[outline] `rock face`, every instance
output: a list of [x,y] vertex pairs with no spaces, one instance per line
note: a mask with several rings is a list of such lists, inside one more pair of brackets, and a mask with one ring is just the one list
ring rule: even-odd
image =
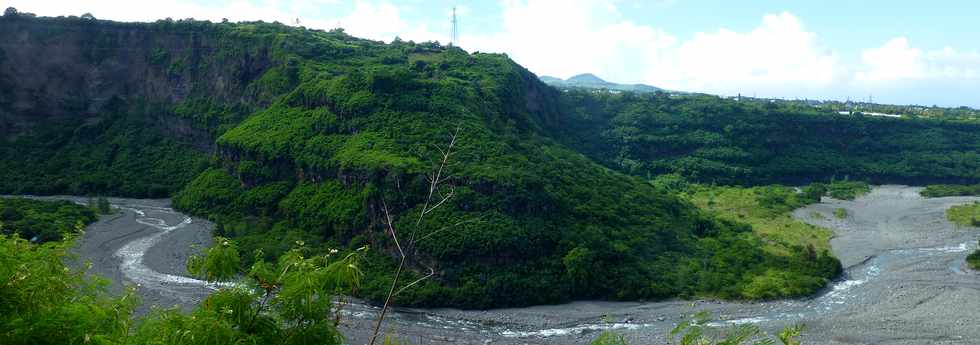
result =
[[[212,101],[222,103],[255,102],[255,96],[245,87],[274,64],[267,45],[259,42],[244,49],[231,50],[220,33],[183,33],[179,30],[164,30],[146,24],[101,22],[90,19],[70,20],[9,15],[0,18],[0,61],[0,135],[9,138],[25,133],[41,121],[55,121],[81,117],[88,118],[87,123],[98,122],[100,113],[111,103],[136,101],[164,106],[174,105],[194,95],[206,95]],[[162,116],[150,116],[167,132],[205,149],[213,139],[184,121]],[[152,110],[146,110],[147,115],[159,115]]]

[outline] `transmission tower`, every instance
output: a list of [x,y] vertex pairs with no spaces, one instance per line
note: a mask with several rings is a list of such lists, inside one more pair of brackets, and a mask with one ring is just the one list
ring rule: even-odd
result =
[[451,27],[452,25],[451,40],[450,45],[453,46],[458,46],[458,25],[456,13],[456,7],[453,7],[452,12]]

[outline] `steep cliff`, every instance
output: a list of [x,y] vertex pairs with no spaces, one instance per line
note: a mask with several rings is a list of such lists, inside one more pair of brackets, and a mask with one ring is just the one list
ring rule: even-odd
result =
[[120,23],[78,18],[33,18],[22,14],[0,17],[0,118],[1,149],[5,156],[21,158],[0,163],[0,190],[16,193],[118,194],[134,196],[164,196],[175,191],[202,170],[206,155],[214,151],[214,120],[195,116],[203,103],[207,109],[222,109],[220,122],[235,123],[245,117],[252,107],[268,103],[270,98],[255,81],[277,63],[270,53],[269,43],[243,37],[229,27],[195,22]]

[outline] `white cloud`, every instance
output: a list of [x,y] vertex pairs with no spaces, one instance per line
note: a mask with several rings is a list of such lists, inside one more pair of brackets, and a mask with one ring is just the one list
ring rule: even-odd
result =
[[886,42],[883,46],[865,50],[862,54],[864,69],[856,73],[855,79],[860,82],[871,83],[929,79],[976,79],[980,70],[980,52],[959,52],[950,47],[939,50],[927,52],[911,47],[909,41],[906,37],[897,37]]
[[907,38],[901,37],[890,40],[881,47],[864,50],[861,56],[864,63],[868,68],[866,70],[857,72],[855,78],[860,81],[868,81],[872,82],[924,77],[926,73],[926,68],[921,50],[910,47]]
[[462,46],[470,50],[507,53],[518,62],[539,74],[567,77],[577,73],[594,72],[613,80],[636,79],[635,71],[628,71],[627,66],[634,65],[631,61],[645,57],[649,53],[658,54],[659,48],[669,46],[675,39],[661,30],[627,21],[616,20],[620,15],[614,1],[578,0],[560,1],[556,0],[514,1],[502,1],[502,15],[503,21],[501,31],[490,33],[466,34],[462,37]]
[[801,21],[790,13],[765,15],[760,26],[749,32],[741,33],[726,29],[721,29],[714,33],[698,33],[690,40],[682,43],[672,54],[673,60],[661,67],[653,69],[650,78],[657,78],[658,74],[668,78],[665,82],[690,89],[720,92],[730,92],[747,87],[764,88],[778,88],[790,85],[809,87],[828,85],[838,76],[837,56],[820,45],[815,34],[805,30]]
[[723,29],[709,33],[698,33],[691,39],[682,41],[661,29],[624,20],[613,0],[591,0],[556,1],[552,0],[509,0],[503,2],[503,26],[501,32],[463,37],[463,46],[472,50],[506,52],[518,62],[539,74],[566,77],[579,73],[592,72],[604,78],[621,82],[642,82],[675,89],[727,93],[734,93],[749,87],[782,90],[789,83],[806,87],[817,87],[829,84],[841,76],[837,55],[821,46],[815,34],[806,31],[798,18],[788,13],[766,15],[758,28],[744,33]]
[[356,1],[353,12],[336,20],[340,27],[343,27],[348,34],[359,37],[367,38],[389,42],[396,37],[406,40],[424,41],[444,39],[444,35],[432,32],[425,23],[411,24],[402,18],[401,9],[397,6],[387,2]]

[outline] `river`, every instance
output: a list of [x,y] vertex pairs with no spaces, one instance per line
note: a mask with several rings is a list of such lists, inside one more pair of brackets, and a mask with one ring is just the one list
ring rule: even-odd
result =
[[[751,322],[771,331],[793,323],[805,323],[805,344],[972,344],[980,341],[980,276],[965,267],[963,258],[976,247],[977,229],[959,229],[945,220],[944,211],[950,206],[980,200],[973,197],[921,198],[916,187],[880,186],[867,195],[852,201],[828,200],[793,211],[796,219],[835,230],[836,236],[830,244],[846,268],[844,276],[817,295],[806,299],[751,303],[712,301],[622,302],[585,301],[556,305],[483,311],[448,309],[397,309],[388,320],[384,330],[414,344],[586,344],[604,330],[617,330],[632,344],[663,344],[668,330],[693,312],[705,310],[716,316],[718,327]],[[118,290],[121,282],[139,284],[138,291],[144,302],[140,314],[152,305],[189,309],[218,287],[187,276],[183,265],[193,246],[209,245],[211,223],[173,211],[168,200],[114,199],[109,200],[119,212],[102,218],[89,227],[76,248],[82,259],[93,262],[93,271],[113,280]],[[355,301],[348,309],[341,330],[352,344],[364,344],[379,308]],[[841,220],[832,214],[837,207],[847,209],[849,216]],[[84,202],[84,198],[59,197]]]

